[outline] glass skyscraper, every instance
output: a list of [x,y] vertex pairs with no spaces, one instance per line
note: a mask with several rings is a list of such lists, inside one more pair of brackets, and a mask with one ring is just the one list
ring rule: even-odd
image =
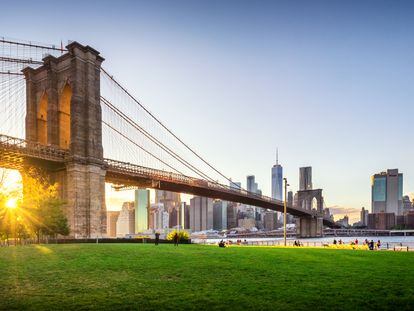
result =
[[395,213],[395,215],[401,215],[402,213],[403,182],[403,174],[398,172],[398,169],[390,169],[385,172],[373,175],[371,178],[372,200],[372,213],[386,212],[387,213]]
[[148,229],[148,214],[150,206],[150,191],[145,189],[139,189],[135,190],[135,233],[137,233],[145,231]]
[[272,184],[271,191],[271,197],[274,199],[282,201],[283,199],[283,168],[280,164],[276,163],[272,168],[271,171],[272,175],[271,186]]
[[248,175],[246,185],[247,185],[246,190],[250,192],[256,193],[257,191],[257,187],[258,187],[256,182],[255,181],[255,176],[253,175]]

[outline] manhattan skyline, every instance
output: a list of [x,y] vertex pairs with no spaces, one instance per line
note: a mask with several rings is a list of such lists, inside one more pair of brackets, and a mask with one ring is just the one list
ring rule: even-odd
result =
[[[100,51],[107,59],[106,67],[142,100],[145,105],[178,133],[181,137],[235,181],[243,181],[252,173],[266,196],[271,194],[270,169],[274,161],[274,148],[278,145],[280,152],[279,160],[294,192],[299,188],[299,167],[312,166],[314,188],[323,188],[326,205],[360,210],[363,205],[370,210],[370,175],[389,168],[398,168],[404,175],[404,194],[414,192],[412,156],[414,147],[409,144],[414,93],[412,86],[414,40],[412,36],[414,6],[407,1],[403,8],[393,2],[374,1],[345,3],[321,1],[297,5],[286,2],[263,2],[256,4],[246,2],[202,3],[179,1],[173,5],[166,2],[139,3],[127,2],[121,7],[107,2],[95,11],[93,4],[83,4],[84,11],[75,11],[70,5],[56,13],[45,0],[35,4],[18,2],[5,4],[5,10],[10,13],[3,17],[0,24],[4,36],[57,43],[73,40],[89,44]],[[76,13],[77,21],[69,26],[67,16]],[[33,24],[28,16],[43,16]],[[14,23],[15,16],[20,16],[20,23]]]

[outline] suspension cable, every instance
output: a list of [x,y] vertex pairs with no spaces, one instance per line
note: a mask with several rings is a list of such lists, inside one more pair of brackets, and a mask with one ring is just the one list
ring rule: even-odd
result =
[[159,124],[170,134],[177,140],[187,149],[203,162],[217,173],[222,177],[241,190],[245,190],[244,189],[235,183],[233,181],[218,170],[209,163],[202,157],[185,143],[166,126],[141,103],[125,88],[111,75],[103,68],[101,67],[102,72],[107,76],[120,88],[137,104],[149,115]]
[[46,49],[63,52],[69,51],[67,49],[59,48],[54,47],[56,46],[51,46],[41,45],[37,44],[27,43],[16,41],[4,40],[6,39],[2,38],[0,39],[0,43],[3,43],[16,45],[30,47],[45,49]]
[[167,163],[152,153],[129,138],[121,132],[116,129],[112,126],[106,122],[102,120],[102,123],[114,131],[127,140],[154,158],[170,168],[171,169],[178,173],[182,175],[184,175],[184,174]]
[[177,154],[164,144],[145,130],[129,117],[111,103],[108,100],[101,96],[101,99],[104,104],[118,115],[125,121],[139,131],[145,136],[153,142],[159,147],[173,157],[182,164],[201,177],[206,179],[213,183],[219,183],[195,167],[190,163]]

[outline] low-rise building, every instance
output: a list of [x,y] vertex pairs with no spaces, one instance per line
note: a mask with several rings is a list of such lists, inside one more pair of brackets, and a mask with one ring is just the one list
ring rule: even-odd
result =
[[349,218],[346,214],[342,219],[339,219],[336,223],[341,226],[344,227],[349,227]]
[[255,219],[251,218],[243,218],[238,220],[238,227],[242,228],[247,229],[255,228],[256,227],[256,223]]
[[368,227],[369,229],[382,230],[388,230],[392,229],[395,225],[396,220],[395,218],[395,214],[393,213],[386,213],[380,212],[382,213],[372,213],[368,214]]

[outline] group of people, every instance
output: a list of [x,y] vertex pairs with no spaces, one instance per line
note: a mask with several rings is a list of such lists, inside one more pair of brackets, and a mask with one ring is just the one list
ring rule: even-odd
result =
[[[180,238],[179,239],[179,235],[176,231],[173,237],[174,245],[177,246],[178,246]],[[159,244],[160,238],[160,233],[156,232],[155,235],[155,245],[157,246]]]
[[[225,241],[222,239],[218,244],[219,247],[225,247],[233,244],[233,241],[231,240]],[[241,239],[238,239],[236,242],[237,245],[247,245],[248,243],[246,239],[245,238],[243,242]]]
[[[380,249],[381,245],[381,241],[379,239],[375,244],[373,240],[369,241],[366,238],[362,245],[367,246],[368,246],[369,250]],[[335,238],[333,241],[334,246],[335,245],[339,244],[340,245],[345,244],[340,238],[338,242]],[[351,241],[350,244],[351,245],[359,245],[359,243],[358,239],[355,239],[355,241]]]
[[303,246],[303,242],[302,244],[299,240],[297,241],[295,240],[293,244],[293,246],[299,246],[297,247]]
[[363,244],[366,245],[368,245],[369,250],[380,249],[381,245],[381,243],[379,239],[375,244],[373,240],[369,241],[366,238]]

